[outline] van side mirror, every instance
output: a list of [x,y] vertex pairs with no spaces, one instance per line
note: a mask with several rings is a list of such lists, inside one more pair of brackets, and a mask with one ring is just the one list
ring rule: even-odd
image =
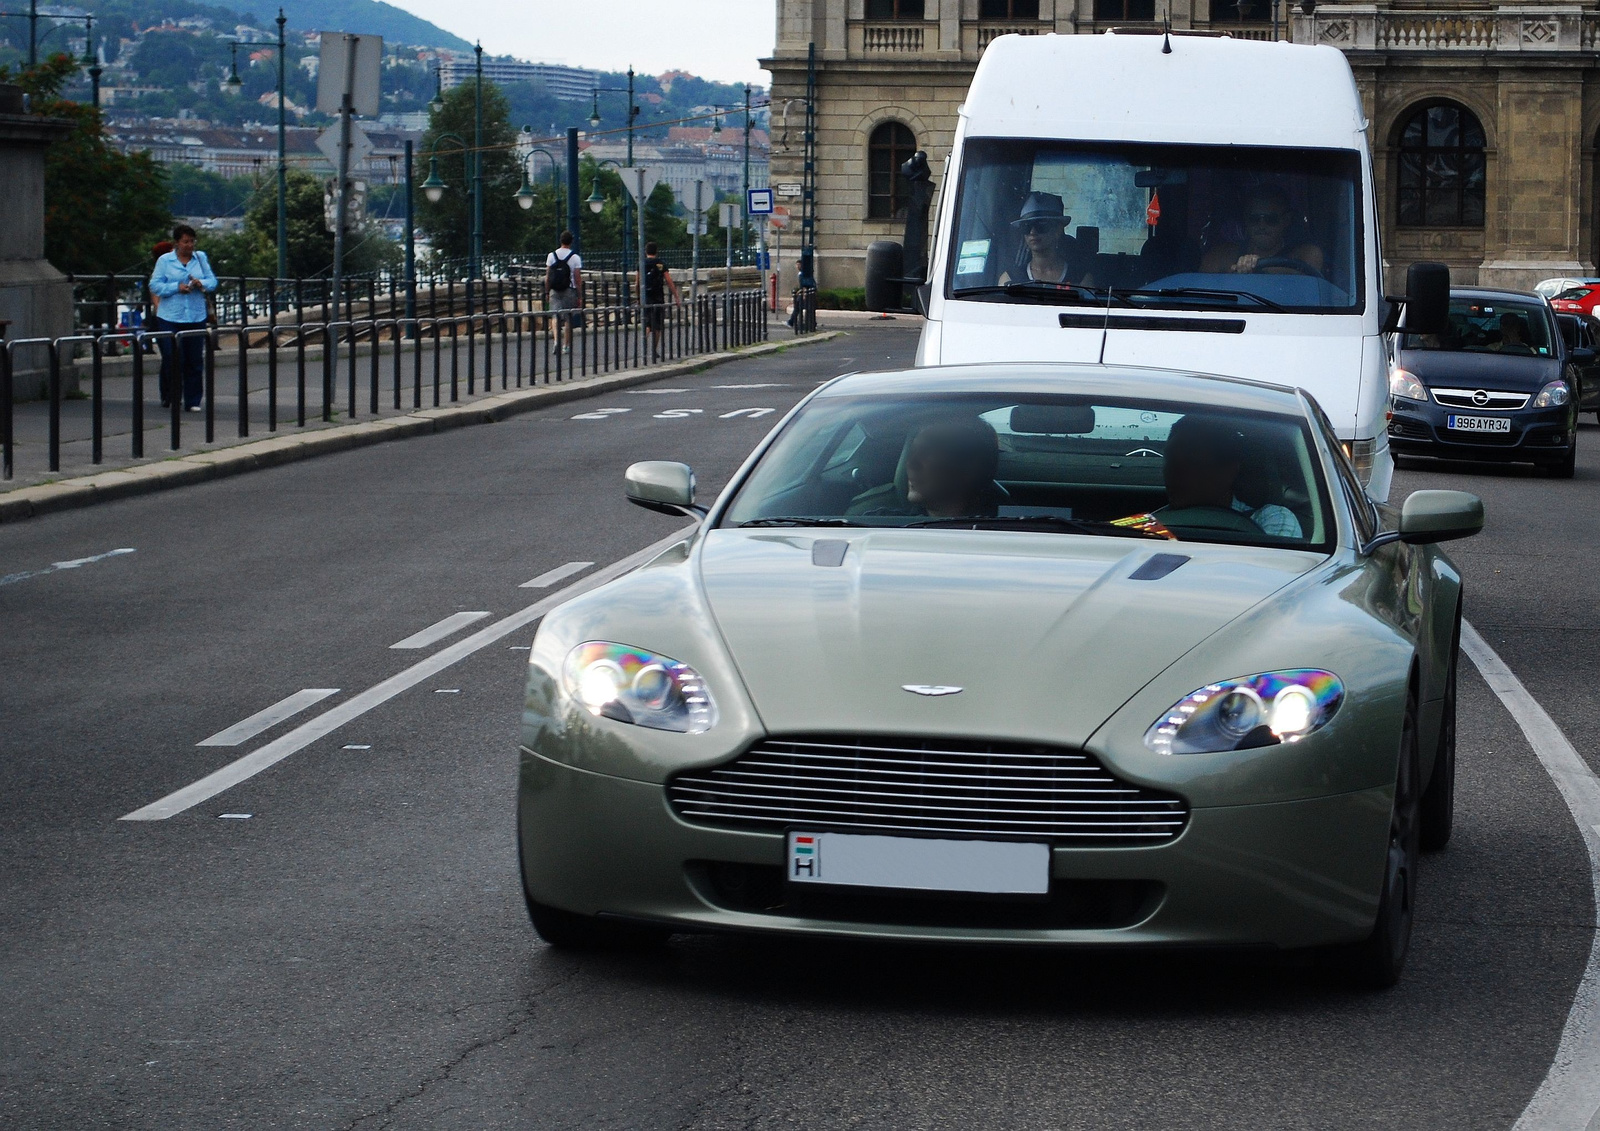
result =
[[1465,492],[1449,490],[1419,490],[1407,497],[1402,506],[1398,532],[1401,541],[1412,544],[1427,544],[1474,536],[1482,530],[1484,523],[1484,509],[1482,501],[1478,496]]
[[872,242],[867,249],[865,272],[865,306],[868,311],[881,312],[903,310],[903,295],[904,251],[901,244],[895,241],[881,240]]
[[693,470],[683,463],[667,461],[644,461],[631,464],[625,474],[626,496],[629,501],[646,509],[672,515],[686,514],[695,517],[702,517],[706,512],[705,508],[696,506],[694,502],[696,485]]
[[1417,334],[1439,334],[1448,332],[1450,282],[1449,269],[1446,264],[1435,262],[1417,262],[1408,267],[1404,322],[1406,332]]

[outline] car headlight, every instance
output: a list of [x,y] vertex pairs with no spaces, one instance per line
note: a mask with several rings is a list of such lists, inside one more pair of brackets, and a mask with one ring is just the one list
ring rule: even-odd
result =
[[1564,380],[1558,379],[1546,384],[1535,397],[1531,407],[1540,408],[1559,407],[1567,404],[1570,399],[1570,388]]
[[1396,367],[1390,371],[1389,383],[1391,395],[1396,398],[1423,402],[1427,400],[1426,387],[1411,371]]
[[703,679],[692,667],[675,660],[615,642],[591,641],[574,646],[565,660],[563,675],[564,691],[593,715],[661,730],[698,734],[709,730],[717,721],[717,707]]
[[1312,669],[1297,669],[1236,678],[1207,685],[1174,704],[1145,734],[1145,743],[1150,749],[1163,754],[1192,754],[1238,750],[1295,742],[1325,725],[1334,716],[1344,696],[1342,682],[1334,673]]

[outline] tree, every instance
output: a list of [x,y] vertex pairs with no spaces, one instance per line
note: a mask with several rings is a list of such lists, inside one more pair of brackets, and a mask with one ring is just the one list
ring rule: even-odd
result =
[[[449,258],[468,258],[472,223],[466,151],[473,145],[475,84],[468,81],[444,93],[444,105],[433,112],[421,146],[422,167],[430,172],[435,169],[448,188],[438,203],[429,202],[424,194],[418,202],[418,223],[429,234],[437,253]],[[517,251],[524,246],[528,225],[515,196],[521,184],[521,169],[512,151],[517,136],[510,123],[507,102],[495,84],[483,83],[481,152],[483,248],[485,255]]]
[[[287,262],[289,277],[322,275],[331,271],[334,239],[326,224],[323,181],[305,171],[290,169],[287,178],[286,208]],[[205,246],[216,270],[221,274],[271,276],[277,273],[277,203],[275,178],[262,178],[247,209],[243,231],[236,235],[206,237]],[[402,255],[400,247],[373,224],[351,233],[346,243],[345,270],[355,275],[397,265]]]
[[75,275],[147,270],[151,261],[149,249],[171,223],[164,170],[145,154],[123,154],[107,143],[97,108],[60,98],[61,87],[77,72],[78,64],[68,56],[61,53],[15,75],[0,67],[0,81],[15,82],[30,94],[33,114],[66,119],[74,125],[70,134],[48,147],[45,162],[45,256],[61,271]]

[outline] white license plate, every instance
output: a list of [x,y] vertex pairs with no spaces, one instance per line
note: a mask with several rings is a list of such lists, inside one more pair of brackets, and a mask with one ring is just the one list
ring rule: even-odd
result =
[[790,882],[900,889],[1001,894],[1049,894],[1050,848],[1046,844],[937,839],[821,832],[790,832],[787,839],[788,875]]
[[1447,427],[1454,430],[1493,433],[1508,433],[1510,429],[1510,420],[1506,417],[1488,417],[1449,415],[1447,419]]

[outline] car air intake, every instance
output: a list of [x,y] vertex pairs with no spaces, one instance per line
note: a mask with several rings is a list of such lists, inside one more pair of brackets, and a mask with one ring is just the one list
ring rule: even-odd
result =
[[1062,846],[1150,845],[1173,840],[1187,823],[1188,807],[1182,797],[1120,781],[1084,752],[1044,745],[926,738],[811,735],[764,739],[731,763],[674,776],[667,785],[673,812],[688,822],[721,827],[778,832],[791,828],[1043,841]]

